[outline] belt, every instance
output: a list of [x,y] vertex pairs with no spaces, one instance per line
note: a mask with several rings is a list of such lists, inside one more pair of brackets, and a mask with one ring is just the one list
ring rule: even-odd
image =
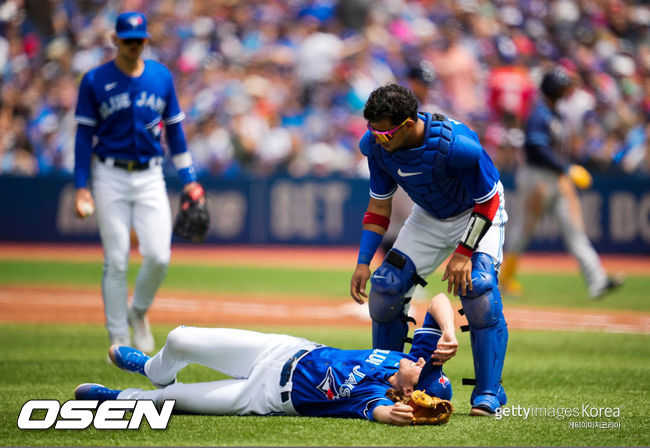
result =
[[[291,380],[293,370],[299,361],[309,353],[317,348],[323,347],[323,345],[319,344],[309,349],[303,349],[298,351],[285,362],[281,371],[280,379],[279,383],[280,387],[285,387]],[[281,392],[281,398],[283,404],[289,401],[291,397],[291,390],[288,390]]]
[[117,159],[113,157],[99,157],[100,161],[108,166],[117,167],[122,168],[128,171],[142,171],[161,164],[161,157],[154,157],[145,162],[140,162],[135,160],[123,159]]

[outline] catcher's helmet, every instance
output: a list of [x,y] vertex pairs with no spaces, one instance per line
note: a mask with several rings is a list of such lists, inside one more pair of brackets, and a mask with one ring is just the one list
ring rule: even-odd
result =
[[558,99],[564,96],[567,89],[571,84],[571,78],[564,68],[558,66],[551,71],[545,74],[542,80],[540,87],[541,92],[548,98],[553,99]]

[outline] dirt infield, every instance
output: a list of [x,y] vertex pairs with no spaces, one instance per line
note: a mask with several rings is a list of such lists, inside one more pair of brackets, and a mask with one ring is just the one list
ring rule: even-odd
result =
[[[185,264],[199,263],[210,265],[265,265],[298,269],[340,269],[351,270],[356,263],[358,248],[340,247],[329,248],[317,247],[289,247],[207,246],[174,245],[172,252],[172,263]],[[102,248],[98,245],[30,244],[1,242],[0,247],[0,259],[54,260],[77,261],[97,261],[102,259]],[[578,264],[573,258],[564,254],[544,253],[540,254],[526,254],[521,260],[521,272],[541,272],[558,273],[578,272]],[[601,258],[604,266],[609,272],[625,272],[629,274],[650,274],[650,256],[608,255]],[[131,252],[131,260],[139,260],[140,256],[136,249]],[[372,263],[378,265],[382,261],[377,255]]]
[[[301,325],[366,326],[370,324],[367,307],[358,305],[350,299],[339,297],[333,298],[311,299],[305,302],[282,296],[266,295],[262,297],[243,294],[214,294],[171,290],[163,288],[158,295],[150,312],[152,323],[211,325]],[[103,323],[103,307],[99,285],[95,287],[82,287],[14,285],[0,287],[0,322]],[[209,265],[268,265],[272,267],[349,269],[356,259],[356,249],[352,248],[218,247],[203,246],[191,247],[174,247],[172,263],[188,264],[197,262]],[[650,334],[650,313],[634,311],[585,310],[522,307],[505,305],[505,313],[510,328],[582,331],[593,330],[613,332]],[[0,243],[0,260],[41,260],[98,261],[102,259],[101,247],[96,245],[49,245]],[[546,272],[575,272],[578,268],[574,260],[564,255],[544,254],[524,257],[521,263],[523,271]],[[608,256],[602,261],[609,271],[642,274],[650,274],[650,257]],[[420,322],[425,312],[426,303],[414,302],[411,312]],[[458,326],[466,323],[464,318],[456,316]],[[139,255],[134,251],[131,259],[138,259]]]
[[[164,290],[159,293],[149,314],[152,323],[207,325],[205,326],[269,325],[370,326],[367,307],[358,305],[351,300],[311,300],[304,302],[271,296],[261,298],[244,295],[177,292]],[[103,304],[98,288],[12,286],[0,288],[0,321],[13,322],[93,323],[103,323]],[[609,332],[650,334],[650,313],[617,311],[606,311],[518,307],[505,307],[505,313],[510,329],[560,330],[577,331],[597,330]],[[411,312],[421,323],[426,309],[426,304],[419,302],[412,305]],[[464,318],[456,315],[456,326],[465,325]]]

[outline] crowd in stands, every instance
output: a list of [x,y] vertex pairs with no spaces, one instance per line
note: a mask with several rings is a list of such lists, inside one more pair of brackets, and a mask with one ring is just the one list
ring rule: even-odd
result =
[[187,116],[184,129],[200,175],[227,178],[276,174],[364,176],[368,172],[357,145],[367,126],[361,111],[372,89],[391,81],[412,87],[420,99],[422,110],[442,112],[469,125],[476,131],[501,170],[512,170],[521,161],[522,125],[544,71],[561,63],[573,76],[577,88],[562,107],[568,123],[574,128],[573,159],[595,171],[604,170],[650,175],[650,8],[643,0],[271,0],[264,1],[222,0],[0,0],[0,174],[37,175],[72,172],[74,161],[75,110],[78,81],[84,72],[114,56],[110,38],[117,14],[125,10],[140,10],[147,13],[151,40],[144,57],[159,60],[173,71],[180,103]]

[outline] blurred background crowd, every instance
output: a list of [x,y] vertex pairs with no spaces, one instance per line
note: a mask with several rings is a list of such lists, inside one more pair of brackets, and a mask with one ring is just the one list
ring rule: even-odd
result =
[[0,0],[0,174],[37,175],[72,172],[74,161],[74,113],[79,77],[87,70],[114,57],[110,38],[118,12],[137,9],[147,13],[152,38],[144,56],[165,63],[174,73],[178,97],[187,117],[183,128],[200,174],[224,177],[261,176],[276,174],[364,176],[368,172],[357,145],[367,126],[361,112],[372,89],[391,81],[411,87],[420,100],[422,111],[442,112],[473,127],[501,170],[511,171],[521,162],[522,126],[543,73],[555,64],[562,64],[574,78],[575,89],[560,107],[573,132],[572,159],[594,171],[616,171],[645,176],[650,175],[650,7],[641,0],[278,0],[256,1],[220,0]]

